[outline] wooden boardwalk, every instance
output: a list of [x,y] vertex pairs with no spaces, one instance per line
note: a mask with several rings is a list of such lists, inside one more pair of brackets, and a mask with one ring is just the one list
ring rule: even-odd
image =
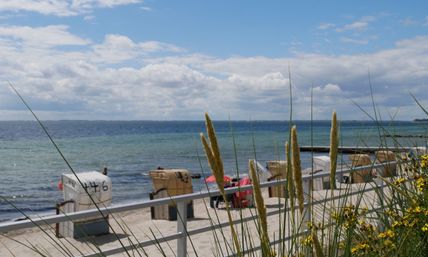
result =
[[[339,146],[338,151],[342,153],[352,154],[357,153],[374,153],[375,151],[382,150],[392,150],[395,152],[406,152],[413,148],[411,147],[388,148],[376,147],[361,147],[355,146],[351,147],[345,146],[347,147],[340,147]],[[328,146],[300,146],[300,152],[305,152],[326,153],[330,151],[330,147]]]

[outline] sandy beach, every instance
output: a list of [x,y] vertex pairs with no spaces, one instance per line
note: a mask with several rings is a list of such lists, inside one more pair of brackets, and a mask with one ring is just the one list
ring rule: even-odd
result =
[[[90,254],[99,253],[98,247],[103,251],[114,248],[120,245],[113,234],[78,240],[70,238],[56,238],[52,228],[46,227],[47,234],[37,229],[14,231],[0,237],[0,256],[35,256],[39,255],[30,248],[35,247],[48,256],[78,256],[82,254]],[[173,234],[177,231],[177,221],[151,220],[150,209],[141,209],[143,210],[125,212],[114,215],[114,219],[110,217],[110,222],[123,244],[127,245],[131,242],[141,242],[154,239],[153,234],[158,239]],[[189,237],[187,246],[189,256],[196,256],[195,251],[200,256],[210,256],[217,255],[217,250],[215,237],[217,236],[223,251],[220,255],[231,255],[227,253],[222,233],[210,231]],[[222,205],[219,209],[209,208],[209,199],[194,200],[194,209],[195,217],[187,222],[188,231],[207,226],[211,226],[211,222],[218,223],[216,216],[222,222],[227,221],[227,213]],[[178,244],[174,240],[169,242],[143,248],[139,254],[134,251],[128,252],[132,256],[145,256],[144,251],[149,256],[161,256],[161,250],[167,256],[174,256]],[[378,196],[373,192],[368,192],[360,199],[359,195],[348,198],[349,204],[355,204],[361,199],[360,207],[376,208]],[[284,207],[284,199],[269,198],[265,189],[264,198],[268,213]],[[278,238],[279,230],[279,215],[275,214],[268,217],[269,232],[271,239]],[[325,204],[317,204],[313,210],[313,216],[316,222],[321,222],[323,210],[328,210],[324,213],[331,213],[332,202]],[[256,214],[256,208],[246,208],[244,209],[232,209],[231,213],[234,220],[240,220],[240,217],[250,217]],[[250,221],[246,223],[245,229],[251,236],[254,245],[258,245],[258,234],[254,222]],[[313,201],[319,200],[331,195],[331,191],[322,190],[314,192]],[[344,194],[344,190],[351,192],[365,186],[355,184],[344,189],[333,191],[334,195]],[[231,241],[229,229],[226,226],[223,230],[228,245]],[[58,245],[62,245],[69,252],[65,253]],[[111,256],[127,256],[125,252]],[[242,233],[240,225],[237,225],[238,232]],[[53,244],[51,240],[56,240],[60,244]],[[371,185],[367,183],[366,188]],[[337,201],[333,204],[337,206]],[[288,217],[291,212],[287,212]]]

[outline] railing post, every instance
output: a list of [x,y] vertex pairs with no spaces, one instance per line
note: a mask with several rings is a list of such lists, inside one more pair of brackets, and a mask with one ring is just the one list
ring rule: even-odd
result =
[[181,234],[180,238],[177,239],[177,257],[186,257],[187,255],[187,232],[186,234],[187,228],[187,201],[180,201],[178,202],[177,203],[177,232]]

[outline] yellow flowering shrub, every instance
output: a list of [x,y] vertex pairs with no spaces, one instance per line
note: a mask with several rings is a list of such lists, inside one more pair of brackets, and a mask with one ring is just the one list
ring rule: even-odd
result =
[[362,253],[365,254],[369,252],[370,251],[370,247],[369,244],[365,243],[361,243],[351,249],[351,252],[354,254],[358,254]]
[[423,155],[419,158],[421,159],[420,164],[420,165],[422,169],[426,169],[428,166],[428,155]]
[[359,256],[427,256],[428,248],[428,155],[424,155],[417,159],[413,160],[411,169],[413,173],[411,177],[393,179],[389,184],[393,190],[392,196],[385,200],[385,205],[384,209],[377,212],[375,218],[360,211],[356,207],[350,206],[345,207],[341,212],[333,213],[331,217],[338,222],[345,232],[348,237],[349,247],[346,255]]
[[424,192],[427,188],[428,184],[427,183],[427,178],[426,180],[425,176],[422,176],[416,179],[416,187],[419,192]]

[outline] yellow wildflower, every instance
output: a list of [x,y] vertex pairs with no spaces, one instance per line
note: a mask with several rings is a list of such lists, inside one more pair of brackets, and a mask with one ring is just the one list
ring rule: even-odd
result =
[[408,219],[403,219],[402,224],[406,227],[408,227],[410,223]]
[[310,235],[308,236],[302,240],[302,245],[309,246],[311,246],[313,242],[313,238],[312,235]]
[[373,232],[374,232],[375,228],[372,224],[367,223],[363,220],[359,220],[361,221],[358,221],[359,226],[360,224],[360,228],[362,231]]
[[351,250],[351,253],[355,253],[361,251],[367,251],[369,249],[369,245],[366,243],[362,243],[358,244],[355,248],[354,246]]
[[424,232],[428,232],[428,223],[425,223],[423,227],[420,229]]
[[428,155],[423,155],[419,158],[421,158],[421,168],[427,168],[428,166]]
[[422,212],[422,208],[419,206],[416,207],[412,209],[412,213],[418,214]]
[[388,210],[386,210],[385,213],[387,216],[393,217],[397,217],[398,216],[397,213],[390,209]]
[[335,212],[332,212],[331,214],[331,218],[334,220],[339,221],[340,217],[339,213]]
[[390,248],[395,248],[396,247],[395,244],[390,240],[388,239],[384,241],[384,246]]
[[387,230],[387,231],[380,233],[379,232],[378,238],[391,238],[395,236],[395,232],[391,230]]
[[389,238],[390,236],[390,238],[395,236],[395,235],[394,231],[390,230],[387,230],[386,233]]
[[419,219],[415,218],[417,219],[411,220],[413,221],[409,223],[409,227],[413,228],[419,221]]
[[399,178],[395,180],[394,183],[394,184],[398,186],[399,185],[407,181],[406,180],[405,178]]
[[419,192],[423,192],[427,185],[426,180],[425,181],[424,177],[419,177],[416,181],[416,187]]
[[394,221],[392,224],[392,228],[398,227],[402,225],[403,225],[401,221]]
[[356,211],[354,207],[355,206],[351,206],[353,205],[345,207],[343,211],[343,215],[344,219],[348,221],[353,223],[356,222],[357,217],[356,215]]
[[367,207],[363,207],[363,209],[362,207],[359,214],[362,215],[366,214],[368,212],[368,208]]

